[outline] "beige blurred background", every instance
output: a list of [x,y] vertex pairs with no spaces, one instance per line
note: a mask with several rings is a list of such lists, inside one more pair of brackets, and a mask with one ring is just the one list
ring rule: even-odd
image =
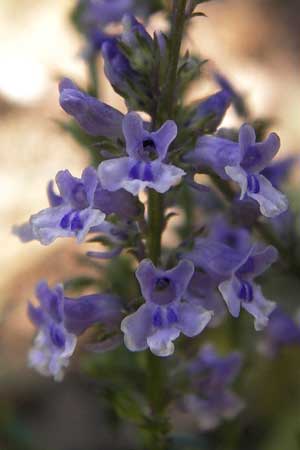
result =
[[[32,296],[35,283],[42,277],[55,282],[85,270],[75,260],[77,248],[73,242],[58,241],[50,247],[44,247],[37,243],[22,244],[11,233],[12,225],[27,220],[30,214],[46,206],[45,188],[49,179],[53,178],[58,170],[67,168],[77,176],[88,161],[84,151],[75,144],[71,138],[58,129],[53,119],[66,117],[58,105],[57,80],[62,76],[68,76],[84,85],[86,81],[86,68],[79,55],[83,43],[68,21],[69,12],[74,5],[74,0],[0,0],[0,134],[1,138],[0,189],[1,194],[0,211],[1,216],[0,229],[0,301],[2,328],[2,343],[0,347],[0,380],[16,374],[16,369],[25,368],[26,352],[33,331],[25,316],[26,300]],[[299,49],[298,22],[294,15],[276,8],[276,1],[255,1],[226,0],[212,2],[201,7],[209,18],[195,18],[190,29],[186,45],[215,64],[245,95],[254,116],[270,116],[276,119],[274,129],[282,138],[282,156],[300,150],[300,137],[299,116],[300,112]],[[189,99],[195,99],[213,92],[217,89],[207,77],[205,82],[199,86],[195,84],[189,95]],[[121,107],[122,103],[104,80],[100,83],[103,99]],[[164,19],[157,15],[150,23],[150,29],[160,26],[165,27]],[[225,120],[224,125],[238,124],[238,120],[231,109]]]

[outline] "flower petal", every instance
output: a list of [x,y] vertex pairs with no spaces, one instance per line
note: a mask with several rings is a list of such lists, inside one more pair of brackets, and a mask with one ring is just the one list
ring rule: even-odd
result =
[[79,90],[75,84],[70,79],[63,79],[59,85],[60,95],[60,104],[64,111],[74,118],[85,132],[93,136],[105,136],[111,138],[122,137],[122,132],[121,123],[123,118],[123,114],[114,108]]
[[159,270],[155,267],[150,259],[143,259],[139,265],[136,271],[136,277],[139,282],[141,290],[143,297],[146,301],[151,301],[152,293],[155,283],[156,279],[160,276],[164,276],[164,272]]
[[177,127],[176,123],[172,120],[168,120],[162,125],[160,129],[155,132],[152,132],[151,135],[156,145],[157,150],[159,154],[159,159],[162,160],[164,159],[167,153],[169,147],[173,140],[176,138],[177,134]]
[[233,317],[238,317],[240,313],[241,300],[238,296],[240,286],[240,282],[234,275],[232,278],[221,283],[218,288],[221,293],[223,298],[227,305],[228,309],[230,313]]
[[177,266],[172,269],[165,272],[165,276],[172,280],[175,286],[176,290],[176,298],[174,298],[174,301],[179,300],[183,296],[192,277],[194,273],[194,265],[191,261],[187,260],[181,260]]
[[30,222],[28,222],[20,225],[16,225],[12,227],[12,233],[17,236],[23,243],[30,242],[36,239],[36,237],[34,233],[33,228]]
[[123,120],[122,127],[126,142],[126,152],[130,157],[135,158],[136,154],[137,147],[142,143],[144,135],[143,120],[138,114],[134,112],[129,112],[131,113],[126,114]]
[[[131,168],[135,163],[134,159],[127,157],[120,157],[122,158],[111,159],[103,162],[99,165],[98,170],[98,174],[101,184],[103,188],[109,191],[115,191],[122,188],[126,183],[128,180],[129,172]],[[136,181],[135,179],[130,181]]]
[[[164,164],[157,160],[150,164],[153,175],[153,181],[149,181],[137,178],[130,178],[130,170],[138,163],[134,159],[126,157],[104,161],[99,165],[98,174],[103,188],[110,191],[114,191],[123,188],[134,195],[136,195],[147,187],[152,188],[161,193],[163,193],[170,189],[170,187],[179,182],[182,177],[185,173],[183,170],[172,165]],[[141,169],[141,173],[144,173],[143,167],[146,163],[140,162]]]
[[148,346],[147,339],[151,331],[152,325],[152,308],[148,304],[144,304],[134,313],[124,318],[121,323],[121,330],[124,334],[124,342],[126,347],[131,351],[138,351],[145,350]]
[[286,196],[272,186],[272,184],[262,175],[256,175],[259,181],[260,189],[258,193],[252,193],[248,192],[248,196],[252,198],[258,202],[260,207],[261,214],[269,218],[275,217],[286,211],[288,208],[288,201]]
[[276,307],[276,303],[268,300],[263,296],[261,288],[253,283],[253,288],[254,292],[253,301],[251,302],[242,302],[242,307],[250,313],[255,319],[254,326],[257,331],[264,329],[268,323],[269,317],[272,312]]
[[154,182],[148,182],[145,186],[153,189],[160,193],[164,193],[168,191],[171,187],[179,183],[181,179],[185,174],[185,173],[182,169],[170,164],[166,164],[155,161],[152,165],[154,177]]
[[172,341],[176,339],[180,335],[180,331],[174,327],[169,327],[165,328],[161,328],[157,329],[152,335],[147,338],[147,343],[152,353],[156,355],[161,357],[165,357],[169,356],[174,353],[174,345]]
[[246,152],[249,147],[255,144],[256,140],[256,136],[254,128],[250,125],[246,123],[241,126],[241,127],[239,131],[239,142],[241,153],[241,160],[244,157]]
[[208,311],[203,308],[199,305],[194,304],[189,302],[184,302],[179,305],[178,309],[178,313],[179,321],[178,325],[180,329],[183,334],[189,337],[193,337],[201,333],[206,326],[210,321],[213,315],[213,311]]
[[242,200],[244,197],[247,191],[248,183],[247,178],[247,174],[239,165],[237,166],[226,166],[225,169],[226,174],[234,181],[239,184],[239,185],[241,189],[240,199]]
[[280,146],[280,139],[278,135],[272,132],[265,141],[251,145],[245,151],[243,159],[241,164],[247,171],[249,170],[252,172],[259,172],[269,165],[272,160],[279,150]]
[[121,319],[121,304],[118,298],[112,295],[91,294],[74,299],[69,298],[65,298],[64,308],[65,318],[65,327],[69,332],[77,335],[81,334],[89,327],[96,323],[98,323],[106,326],[110,325],[110,326],[118,324]]

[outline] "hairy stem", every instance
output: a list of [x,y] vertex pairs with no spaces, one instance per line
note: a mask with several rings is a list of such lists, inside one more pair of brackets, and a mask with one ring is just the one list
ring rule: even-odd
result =
[[[153,425],[149,446],[149,450],[166,450],[168,443],[167,437],[168,431],[168,421],[165,415],[165,410],[167,406],[166,386],[167,374],[164,366],[165,362],[158,357],[153,355],[148,350],[147,359],[147,375],[146,379],[147,387],[147,395],[152,417]],[[174,0],[170,40],[170,57],[168,69],[164,85],[165,87],[164,95],[162,95],[163,104],[161,105],[167,118],[173,118],[174,102],[174,92],[176,87],[177,69],[185,19],[185,12],[186,0]],[[148,229],[147,240],[148,256],[152,260],[153,264],[158,265],[160,261],[161,251],[161,238],[163,229],[164,211],[164,202],[163,195],[149,188],[148,197]],[[155,111],[152,118],[152,126],[157,127],[157,111]],[[157,110],[159,109],[159,105],[157,105]]]
[[148,193],[148,251],[149,257],[156,266],[159,262],[161,250],[161,238],[163,223],[163,212],[164,208],[163,195],[159,193],[152,189],[150,189]]
[[186,4],[187,0],[174,0],[173,3],[172,20],[170,42],[170,55],[168,69],[165,82],[165,93],[163,97],[165,104],[165,108],[169,119],[173,118],[174,112],[174,103],[176,88],[177,70],[184,27],[186,17],[185,12]]
[[96,57],[92,57],[89,62],[88,65],[89,76],[90,84],[88,88],[88,93],[92,96],[99,98],[99,81],[98,76],[97,59]]

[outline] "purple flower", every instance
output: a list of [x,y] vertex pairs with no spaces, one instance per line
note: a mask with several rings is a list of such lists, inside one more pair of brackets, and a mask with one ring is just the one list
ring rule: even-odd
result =
[[82,242],[87,234],[92,228],[101,224],[105,218],[105,214],[94,206],[94,195],[98,185],[98,179],[96,171],[90,166],[83,171],[81,179],[74,177],[66,170],[58,172],[56,178],[56,182],[59,188],[61,201],[57,199],[58,205],[43,210],[31,216],[30,220],[31,232],[28,225],[23,225],[19,228],[15,227],[14,232],[19,235],[23,241],[25,235],[31,233],[31,237],[39,241],[44,245],[48,245],[54,241],[57,237],[76,237],[78,242]]
[[189,371],[191,385],[198,395],[192,394],[186,395],[184,399],[184,403],[187,410],[193,414],[202,430],[207,431],[215,428],[225,419],[229,419],[233,418],[243,409],[244,405],[243,401],[229,388],[241,369],[241,355],[237,352],[233,352],[224,357],[219,356],[212,345],[206,345],[201,351],[195,361],[190,364]]
[[199,305],[183,300],[187,286],[193,274],[194,270],[193,264],[188,261],[182,261],[174,268],[167,271],[155,268],[150,260],[143,260],[140,264],[136,272],[136,276],[139,282],[141,290],[145,303],[134,313],[126,317],[121,324],[121,329],[124,334],[125,344],[130,351],[139,351],[144,350],[149,347],[152,352],[158,356],[170,356],[174,351],[174,346],[173,342],[180,334],[180,332],[189,337],[195,336],[203,330],[210,320],[213,312],[205,310]]
[[88,232],[97,232],[100,226],[104,223],[105,215],[115,214],[121,219],[126,221],[137,217],[140,213],[140,205],[136,198],[126,191],[122,189],[114,192],[107,191],[101,187],[95,168],[89,167],[83,171],[81,179],[72,176],[68,170],[57,172],[56,181],[61,195],[57,195],[53,190],[53,184],[51,181],[48,186],[48,196],[50,207],[39,212],[31,217],[29,222],[21,225],[13,227],[13,233],[17,235],[24,243],[36,239],[46,246],[59,237],[76,237],[78,242],[82,242]]
[[122,136],[122,124],[123,114],[114,108],[79,90],[71,80],[65,78],[59,83],[60,99],[60,104],[63,109],[75,119],[84,131],[93,136],[103,136],[115,139]]
[[[134,95],[134,92],[132,90],[131,85],[139,85],[139,76],[137,72],[133,70],[126,56],[120,50],[116,41],[110,41],[106,40],[101,47],[102,55],[104,59],[104,71],[106,76],[113,87],[117,92],[127,97],[130,94]],[[131,80],[129,85],[128,80]]]
[[272,185],[279,189],[289,176],[293,168],[299,161],[299,159],[295,157],[291,156],[284,159],[282,159],[273,163],[269,166],[262,170],[262,174],[272,183]]
[[138,50],[140,45],[139,42],[141,39],[145,40],[148,44],[152,45],[152,38],[146,30],[143,24],[138,21],[132,14],[128,14],[123,15],[122,22],[124,30],[121,37],[123,43],[134,49]]
[[196,124],[207,119],[206,126],[210,130],[215,130],[219,126],[222,121],[225,114],[231,103],[232,97],[230,93],[229,94],[227,90],[223,89],[201,101],[193,111],[189,124],[190,125]]
[[133,7],[133,0],[85,0],[84,11],[81,20],[84,25],[89,27],[91,26],[95,26],[103,28],[107,25],[113,22],[120,22],[122,18],[125,13],[130,11]]
[[211,236],[197,239],[193,250],[184,256],[192,261],[198,267],[202,269],[218,282],[218,288],[221,293],[230,313],[235,317],[239,316],[241,307],[251,314],[255,319],[254,325],[256,330],[260,330],[267,325],[269,316],[275,307],[275,303],[268,300],[263,296],[261,289],[254,281],[255,278],[263,273],[272,263],[276,261],[278,254],[277,250],[271,246],[266,247],[256,244],[252,244],[246,231],[242,229],[236,229],[236,236],[232,228],[230,240],[227,233],[217,235],[213,232]]
[[84,296],[74,299],[64,297],[63,287],[59,285],[52,289],[49,288],[46,282],[42,281],[36,286],[36,295],[39,301],[39,306],[33,306],[30,302],[28,305],[28,313],[31,320],[38,330],[33,346],[29,353],[29,366],[34,368],[43,375],[48,376],[53,376],[56,381],[62,380],[64,374],[64,370],[69,364],[69,360],[74,352],[77,341],[77,336],[81,334],[89,327],[98,322],[104,325],[115,326],[119,323],[121,315],[121,309],[119,300],[115,297],[108,295],[90,295]]
[[267,327],[266,327],[264,339],[259,348],[263,351],[263,353],[270,357],[275,357],[282,348],[287,346],[296,345],[300,345],[300,327],[289,315],[284,312],[281,308],[277,307],[270,316],[269,322]]
[[234,181],[240,186],[242,200],[246,195],[258,202],[262,214],[267,217],[275,217],[288,209],[288,203],[286,197],[276,189],[272,185],[268,179],[261,173],[264,168],[268,166],[270,162],[279,150],[280,144],[279,138],[275,133],[271,133],[266,140],[260,143],[255,143],[255,131],[250,125],[244,124],[241,128],[239,134],[239,144],[226,139],[213,136],[203,136],[198,139],[196,149],[189,153],[186,157],[186,161],[195,164],[203,168],[207,167],[213,169],[222,179],[230,179]]
[[238,115],[243,116],[248,116],[248,112],[244,101],[240,94],[239,94],[233,86],[225,76],[219,72],[215,72],[214,74],[214,78],[215,80],[221,88],[227,92],[231,97],[233,105]]
[[112,35],[110,35],[102,31],[95,27],[90,29],[89,29],[86,34],[87,34],[87,38],[88,44],[82,53],[82,56],[88,61],[96,57],[97,55],[101,50],[103,44],[107,41],[111,42],[115,42],[118,36]]
[[160,193],[164,193],[170,189],[170,187],[179,182],[181,178],[185,173],[183,170],[172,165],[163,162],[167,155],[168,147],[175,138],[177,134],[177,127],[174,121],[169,120],[163,124],[161,128],[155,132],[150,132],[144,129],[142,119],[136,113],[132,112],[126,115],[123,121],[123,131],[126,142],[126,151],[129,156],[108,160],[103,162],[99,165],[98,172],[101,184],[106,190],[113,191],[122,188],[136,195],[147,187],[154,189]]

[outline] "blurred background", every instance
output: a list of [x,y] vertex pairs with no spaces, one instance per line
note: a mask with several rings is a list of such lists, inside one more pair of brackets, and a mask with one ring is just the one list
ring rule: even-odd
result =
[[[86,67],[80,56],[83,42],[70,23],[69,16],[76,0],[0,0],[0,129],[1,143],[0,166],[0,249],[0,322],[0,383],[1,399],[0,422],[0,450],[30,449],[51,450],[91,450],[113,448],[126,448],[127,431],[121,432],[112,440],[98,406],[99,399],[73,371],[60,386],[37,375],[26,368],[26,354],[32,338],[33,329],[26,317],[26,301],[33,296],[34,285],[40,278],[46,278],[52,283],[92,269],[82,266],[76,257],[79,248],[72,242],[58,241],[49,248],[35,242],[23,245],[11,233],[12,225],[27,220],[29,215],[45,207],[46,203],[45,187],[49,179],[53,178],[58,170],[67,168],[77,176],[88,161],[87,155],[69,136],[59,129],[54,120],[66,117],[58,105],[57,80],[66,75],[85,86],[87,79]],[[201,7],[209,18],[194,19],[185,44],[217,66],[245,96],[254,117],[270,117],[274,119],[273,129],[282,137],[281,156],[300,151],[300,84],[299,80],[300,62],[300,3],[296,0],[216,0]],[[189,94],[190,101],[218,90],[206,76],[200,86],[195,83]],[[100,81],[102,99],[124,110],[122,102],[104,79]],[[164,19],[159,14],[151,18],[149,28],[165,27]],[[231,109],[223,125],[233,125],[237,121]]]

